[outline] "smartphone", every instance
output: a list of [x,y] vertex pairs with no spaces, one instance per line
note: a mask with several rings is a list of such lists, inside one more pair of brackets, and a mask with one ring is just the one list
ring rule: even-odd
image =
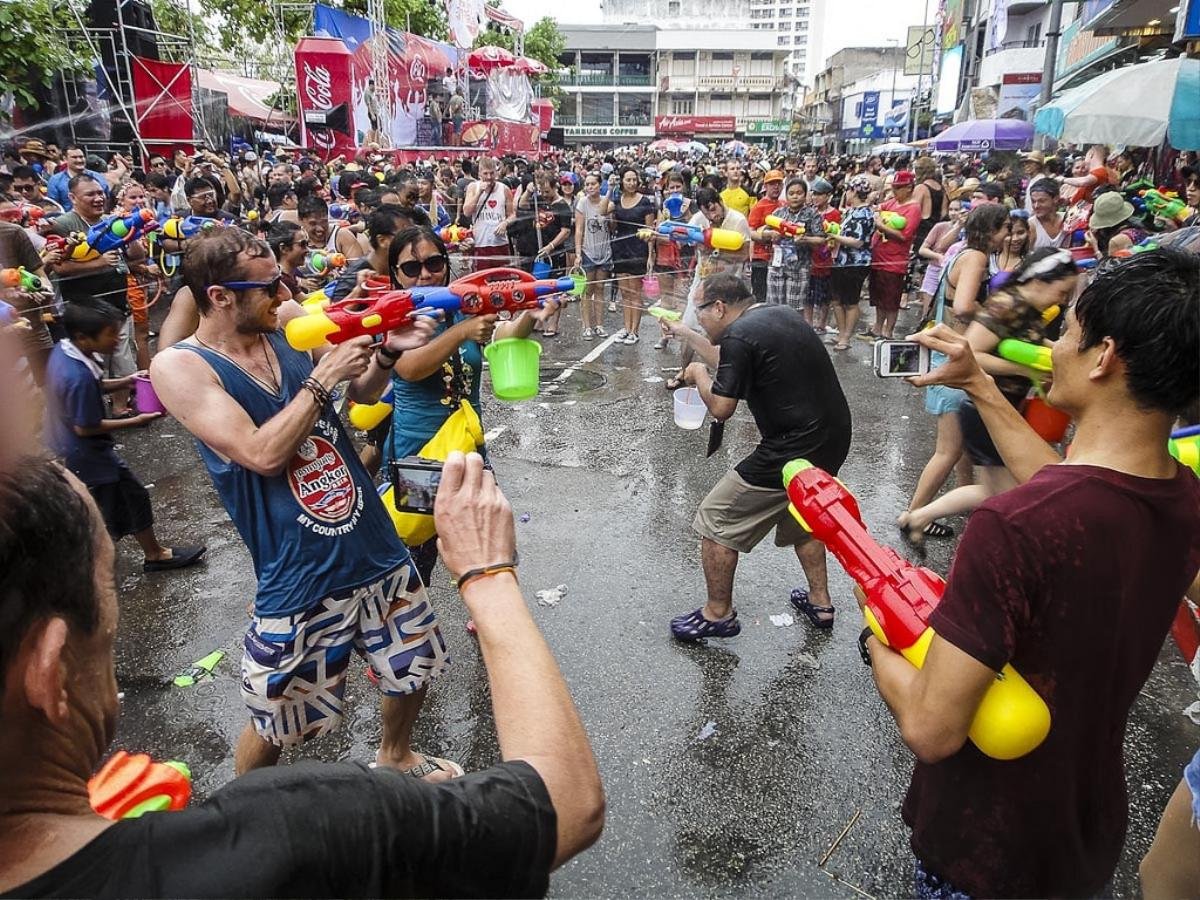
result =
[[441,462],[425,460],[415,457],[409,457],[391,463],[391,478],[393,486],[393,498],[396,511],[432,514],[443,467]]
[[873,367],[877,376],[887,378],[906,377],[927,374],[930,370],[930,354],[928,348],[913,341],[897,340],[879,340],[873,344]]

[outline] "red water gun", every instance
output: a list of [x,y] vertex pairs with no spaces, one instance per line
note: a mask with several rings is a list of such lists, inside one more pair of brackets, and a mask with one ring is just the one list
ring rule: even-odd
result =
[[[928,568],[912,566],[894,551],[877,543],[865,528],[856,499],[837,478],[801,458],[788,463],[782,473],[789,500],[789,511],[805,529],[826,546],[865,594],[864,618],[880,642],[899,652],[918,669],[922,667],[934,633],[927,623],[942,596],[946,583]],[[1015,759],[1032,751],[1043,742],[1050,729],[1050,713],[1044,701],[1010,665],[1005,665],[982,699],[968,734],[981,752],[998,760]]]
[[445,287],[429,288],[391,291],[368,298],[352,298],[329,304],[323,308],[310,306],[308,314],[291,319],[285,327],[286,338],[293,348],[300,351],[312,350],[326,343],[338,344],[356,337],[380,335],[409,324],[412,312],[423,309],[457,310],[460,299]]
[[477,315],[490,313],[513,312],[541,307],[546,296],[562,293],[578,293],[580,283],[569,277],[550,279],[536,279],[530,274],[522,270],[511,268],[492,268],[462,277],[451,283],[448,288],[460,301],[460,311],[466,315]]
[[32,223],[41,219],[45,216],[45,211],[42,207],[30,204],[20,204],[0,211],[0,221],[16,224],[25,227]]
[[158,764],[145,754],[129,754],[123,750],[116,752],[88,782],[89,800],[93,809],[101,816],[113,820],[138,817],[147,812],[180,810],[187,806],[191,796],[191,775],[187,765],[176,760]]

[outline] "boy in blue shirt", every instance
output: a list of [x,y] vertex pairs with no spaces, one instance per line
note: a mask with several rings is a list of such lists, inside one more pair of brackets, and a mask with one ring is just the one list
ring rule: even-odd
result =
[[122,317],[116,309],[101,303],[94,307],[68,303],[63,322],[68,337],[54,346],[48,362],[45,389],[47,402],[46,443],[88,488],[100,509],[113,540],[132,534],[145,552],[144,571],[151,572],[182,568],[198,562],[207,550],[203,546],[163,547],[153,531],[153,517],[148,492],[116,452],[113,431],[147,425],[162,413],[145,413],[122,419],[108,418],[103,394],[132,387],[134,376],[114,379],[102,379],[103,369],[95,354],[112,353],[119,341]]

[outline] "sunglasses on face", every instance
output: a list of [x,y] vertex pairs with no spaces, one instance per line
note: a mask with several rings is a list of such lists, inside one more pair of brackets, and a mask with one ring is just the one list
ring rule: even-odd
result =
[[403,275],[409,278],[417,278],[423,269],[430,274],[435,276],[441,274],[445,271],[449,259],[444,255],[438,254],[422,260],[411,260],[398,264],[397,268]]
[[269,297],[273,299],[277,296],[279,288],[282,283],[282,273],[277,273],[276,277],[269,281],[234,281],[217,283],[216,286],[220,286],[237,292],[261,289],[265,291]]
[[294,246],[303,248],[307,248],[311,245],[308,239],[303,239],[294,242]]

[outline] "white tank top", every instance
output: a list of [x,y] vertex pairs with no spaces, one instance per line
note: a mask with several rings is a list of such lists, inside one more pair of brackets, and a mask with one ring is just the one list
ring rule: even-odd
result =
[[1029,222],[1035,233],[1035,239],[1031,249],[1036,249],[1044,247],[1058,247],[1062,246],[1065,233],[1065,224],[1060,226],[1060,231],[1058,237],[1051,237],[1036,217],[1031,216]]
[[501,182],[496,182],[489,193],[480,200],[472,222],[473,241],[476,247],[507,246],[507,238],[496,234],[497,227],[506,217],[505,187]]

